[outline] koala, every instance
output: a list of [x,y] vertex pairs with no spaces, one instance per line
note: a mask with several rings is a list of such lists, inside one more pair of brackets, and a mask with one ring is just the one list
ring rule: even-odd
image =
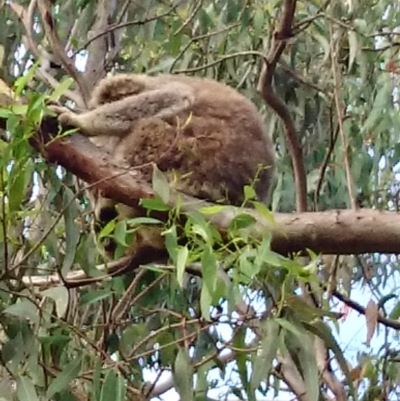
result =
[[[64,108],[53,107],[61,124],[76,127],[96,145],[104,150],[114,162],[127,164],[139,170],[150,183],[154,162],[177,190],[191,196],[213,202],[241,206],[244,201],[244,186],[253,184],[258,200],[266,201],[269,195],[275,170],[275,154],[273,141],[266,132],[262,118],[254,104],[234,89],[222,83],[210,79],[179,75],[163,74],[152,76],[141,74],[119,74],[102,80],[93,91],[88,111],[78,114]],[[103,198],[97,191],[90,191],[96,219],[101,227],[114,218],[123,218],[143,215],[144,211],[118,205],[112,200]],[[114,248],[111,244],[105,253],[111,254]]]

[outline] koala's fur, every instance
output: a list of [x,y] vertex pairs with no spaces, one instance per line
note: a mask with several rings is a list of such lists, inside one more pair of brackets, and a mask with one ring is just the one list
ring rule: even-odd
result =
[[[159,169],[164,171],[176,189],[197,198],[239,206],[244,202],[243,187],[253,183],[257,176],[254,187],[260,201],[266,200],[269,194],[275,167],[274,145],[265,130],[262,118],[254,105],[236,90],[213,80],[177,75],[164,74],[153,76],[134,74],[122,74],[103,79],[93,92],[89,111],[80,114],[58,109],[61,124],[75,126],[94,143],[104,149],[114,161],[139,167],[147,179],[151,181],[152,168],[150,163],[156,163]],[[95,215],[103,225],[120,213],[112,200],[107,200],[93,193]],[[143,212],[123,207],[123,215],[135,216]]]

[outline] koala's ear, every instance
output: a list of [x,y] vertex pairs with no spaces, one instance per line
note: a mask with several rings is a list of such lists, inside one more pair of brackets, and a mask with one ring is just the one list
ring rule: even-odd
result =
[[92,109],[100,105],[120,100],[128,96],[138,94],[146,90],[147,84],[152,78],[145,75],[133,74],[119,74],[119,75],[107,77],[100,81],[93,91],[89,106]]

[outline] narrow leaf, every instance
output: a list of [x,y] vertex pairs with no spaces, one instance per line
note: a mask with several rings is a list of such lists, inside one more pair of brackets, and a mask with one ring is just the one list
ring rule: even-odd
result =
[[256,390],[262,381],[267,379],[269,375],[269,372],[272,366],[272,362],[276,355],[279,343],[278,337],[279,335],[280,326],[274,319],[269,319],[263,323],[262,330],[261,351],[255,358],[255,360],[251,374],[250,381],[250,386],[252,393]]
[[47,393],[47,398],[52,398],[56,394],[67,388],[69,383],[77,377],[80,372],[82,361],[81,357],[69,362],[59,375],[53,380],[48,388]]
[[209,293],[213,295],[216,287],[217,277],[217,262],[211,246],[206,246],[202,254],[201,264],[202,266],[203,280],[208,289]]
[[182,289],[183,285],[183,280],[187,261],[189,252],[187,247],[185,245],[184,247],[180,247],[177,254],[177,260],[176,264],[177,270],[177,280]]
[[58,317],[63,317],[65,314],[67,310],[69,302],[69,293],[67,289],[63,286],[57,286],[59,287],[50,288],[44,291],[42,291],[42,295],[43,295],[50,298],[55,302],[56,306],[56,312]]
[[18,376],[16,383],[17,387],[17,396],[20,401],[39,401],[36,390],[30,378],[26,376]]
[[36,325],[39,323],[38,313],[37,308],[35,304],[28,300],[25,299],[21,301],[9,306],[5,308],[4,312],[21,318],[29,320]]
[[117,390],[117,386],[118,380],[116,372],[112,369],[110,369],[107,373],[105,377],[104,383],[101,389],[100,397],[99,401],[104,401],[115,400],[116,398]]
[[212,298],[208,290],[207,286],[203,285],[201,291],[200,303],[202,315],[203,316],[205,320],[210,321],[210,311],[212,300]]
[[152,183],[154,191],[161,199],[165,204],[168,204],[169,199],[170,195],[170,190],[168,181],[164,173],[160,170],[158,168],[155,164],[153,170]]
[[185,348],[180,348],[178,352],[177,356],[175,360],[173,373],[174,377],[175,388],[179,395],[181,400],[190,401],[194,401],[193,386],[193,367],[189,356]]
[[369,347],[377,326],[379,311],[378,306],[371,298],[368,303],[365,311],[365,315],[367,327],[367,332],[366,345]]

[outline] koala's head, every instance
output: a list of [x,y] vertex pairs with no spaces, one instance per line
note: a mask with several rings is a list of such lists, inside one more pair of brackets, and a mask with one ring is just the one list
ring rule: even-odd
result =
[[120,100],[128,96],[139,94],[146,89],[145,81],[145,77],[138,74],[121,74],[103,79],[93,91],[91,100],[89,106],[91,108],[104,104]]

